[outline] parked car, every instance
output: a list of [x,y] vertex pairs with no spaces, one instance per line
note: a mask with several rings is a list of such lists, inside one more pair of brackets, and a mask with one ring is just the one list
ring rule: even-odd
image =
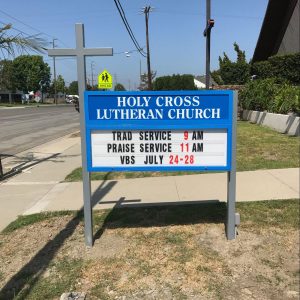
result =
[[65,100],[66,103],[71,104],[74,102],[74,97],[79,97],[76,95],[66,95]]

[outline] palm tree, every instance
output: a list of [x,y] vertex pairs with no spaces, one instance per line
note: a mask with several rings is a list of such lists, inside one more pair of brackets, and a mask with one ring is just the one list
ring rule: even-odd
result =
[[16,51],[18,52],[22,52],[27,50],[31,50],[36,51],[42,53],[45,49],[44,45],[46,44],[45,40],[41,38],[37,35],[27,36],[29,37],[24,37],[20,34],[14,35],[8,35],[7,32],[8,30],[12,29],[12,24],[8,24],[3,27],[0,27],[0,50],[4,56],[4,52],[5,52],[10,55],[14,56]]

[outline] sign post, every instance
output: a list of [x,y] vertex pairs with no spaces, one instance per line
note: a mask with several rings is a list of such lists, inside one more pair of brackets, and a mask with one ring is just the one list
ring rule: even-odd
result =
[[234,94],[233,100],[232,123],[232,133],[231,150],[232,148],[231,170],[227,174],[227,213],[226,234],[228,240],[235,239],[236,235],[236,226],[239,225],[239,220],[236,219],[237,218],[239,219],[239,215],[236,215],[235,211],[236,193],[236,133],[237,111],[238,95],[236,91]]
[[86,157],[87,159],[86,144],[85,142],[86,138],[85,124],[84,97],[84,92],[86,89],[86,73],[85,56],[113,56],[113,48],[85,48],[84,28],[83,24],[79,23],[75,25],[76,33],[76,49],[48,49],[48,55],[53,57],[60,56],[73,56],[77,58],[77,72],[79,96],[80,110],[80,118],[81,140],[82,166],[83,189],[84,209],[85,235],[85,241],[86,245],[91,247],[93,244],[92,216],[91,197],[91,190],[90,175],[87,169],[87,164]]
[[236,234],[235,194],[236,166],[236,115],[237,93],[230,91],[171,91],[119,92],[90,92],[86,91],[85,96],[87,163],[88,172],[115,171],[178,171],[183,170],[226,171],[228,175],[228,185],[226,234],[228,239],[234,239]]

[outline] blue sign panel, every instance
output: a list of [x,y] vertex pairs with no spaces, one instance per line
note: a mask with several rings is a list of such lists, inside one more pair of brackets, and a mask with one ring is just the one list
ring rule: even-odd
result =
[[88,171],[161,171],[184,170],[220,170],[229,171],[231,164],[231,151],[233,96],[233,91],[172,91],[100,92],[85,92],[85,113]]

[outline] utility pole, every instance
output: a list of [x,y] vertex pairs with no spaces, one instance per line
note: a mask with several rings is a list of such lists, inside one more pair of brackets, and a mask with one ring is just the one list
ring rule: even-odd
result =
[[115,72],[114,75],[114,88],[115,88],[118,82],[117,78],[117,74]]
[[140,87],[141,85],[141,81],[142,83],[141,78],[142,74],[141,73],[141,58],[140,61],[139,70],[139,74],[140,78],[139,76]]
[[152,10],[151,6],[146,6],[143,11],[145,15],[146,31],[146,38],[147,56],[147,62],[148,80],[148,90],[152,90],[152,76],[150,62],[150,54],[149,43],[149,39],[148,26],[149,14]]
[[91,74],[92,80],[91,78],[92,84],[92,91],[94,87],[94,75],[93,70],[94,72],[94,61],[92,61],[91,64]]
[[210,85],[210,42],[211,30],[214,25],[214,20],[211,19],[211,0],[206,0],[206,27],[203,34],[204,34],[204,37],[206,37],[206,89],[209,89]]
[[[53,61],[54,77],[54,101],[57,106],[57,97],[56,82],[56,70],[55,57],[53,57]],[[53,46],[53,50],[55,47],[55,40],[58,40],[55,38],[54,37],[52,42]]]

